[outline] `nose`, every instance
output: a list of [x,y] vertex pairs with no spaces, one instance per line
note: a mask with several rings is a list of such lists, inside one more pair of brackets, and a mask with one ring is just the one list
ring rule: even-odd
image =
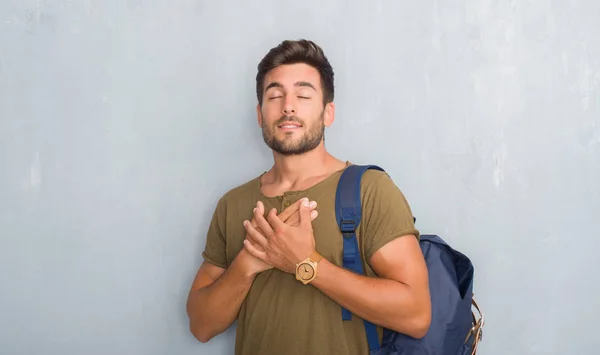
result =
[[289,116],[295,114],[295,110],[293,100],[289,99],[286,99],[284,103],[282,111],[284,115]]

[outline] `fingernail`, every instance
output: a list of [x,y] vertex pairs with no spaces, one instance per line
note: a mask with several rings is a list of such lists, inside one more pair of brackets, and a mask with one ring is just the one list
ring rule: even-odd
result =
[[254,214],[256,212],[256,208],[254,208],[253,211]]
[[303,198],[302,205],[302,206],[307,207],[309,206],[309,200],[307,198]]
[[312,201],[311,203],[310,201],[310,206],[311,208],[315,208],[317,205],[316,201]]

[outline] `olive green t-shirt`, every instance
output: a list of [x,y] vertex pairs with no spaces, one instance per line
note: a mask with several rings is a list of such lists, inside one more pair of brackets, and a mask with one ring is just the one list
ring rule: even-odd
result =
[[[369,353],[367,340],[362,319],[353,314],[351,321],[342,321],[341,306],[310,284],[305,286],[295,279],[295,275],[272,269],[259,274],[251,287],[238,315],[235,355],[365,355]],[[229,191],[219,200],[209,227],[203,256],[206,261],[222,268],[227,268],[241,249],[246,234],[242,221],[252,219],[252,211],[259,199],[264,203],[266,212],[274,207],[280,212],[288,206],[304,196],[317,203],[318,217],[312,222],[317,251],[335,265],[342,266],[343,240],[337,224],[334,207],[337,184],[341,175],[342,169],[305,191],[289,191],[280,196],[270,198],[261,194],[260,176]],[[361,187],[363,214],[357,233],[364,270],[368,276],[377,277],[367,261],[376,251],[394,238],[411,234],[419,238],[419,233],[414,226],[412,213],[403,194],[386,173],[369,169],[363,176]]]

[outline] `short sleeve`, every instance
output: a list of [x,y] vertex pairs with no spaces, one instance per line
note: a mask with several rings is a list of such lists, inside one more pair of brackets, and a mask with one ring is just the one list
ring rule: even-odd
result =
[[419,231],[415,228],[413,216],[409,205],[404,195],[387,173],[373,170],[368,170],[363,176],[361,185],[362,203],[362,219],[359,228],[360,237],[364,252],[367,262],[372,257],[375,252],[389,242],[399,237],[407,235],[413,235],[418,239],[420,236]]
[[225,231],[226,211],[226,206],[223,198],[218,202],[213,214],[206,236],[206,241],[205,248],[202,254],[203,258],[208,262],[222,268],[227,268],[226,245]]

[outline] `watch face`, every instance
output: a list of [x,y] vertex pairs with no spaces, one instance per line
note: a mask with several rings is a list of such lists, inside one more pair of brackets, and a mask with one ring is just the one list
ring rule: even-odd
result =
[[299,277],[303,280],[310,280],[314,275],[314,268],[309,264],[305,263],[298,266],[298,273]]

